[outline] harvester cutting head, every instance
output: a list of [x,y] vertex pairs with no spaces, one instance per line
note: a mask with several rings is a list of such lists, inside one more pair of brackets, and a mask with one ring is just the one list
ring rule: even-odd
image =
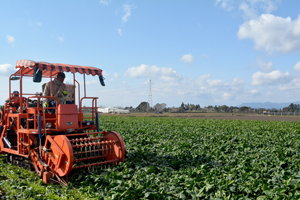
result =
[[[100,84],[104,86],[104,79],[102,76],[102,70],[92,67],[54,63],[38,62],[27,60],[20,60],[16,62],[16,66],[19,70],[10,76],[10,80],[20,80],[20,87],[18,92],[11,92],[11,82],[9,82],[9,97],[2,110],[0,108],[0,154],[7,154],[7,162],[32,169],[47,183],[58,182],[67,186],[67,176],[72,171],[87,168],[92,168],[105,165],[116,165],[124,159],[125,150],[124,143],[121,137],[117,132],[111,131],[99,131],[99,122],[97,110],[97,103],[98,97],[87,97],[86,92],[85,75],[99,76]],[[41,82],[42,78],[50,78],[50,87],[51,95],[46,96],[39,92],[32,94],[23,92],[22,81],[25,76],[33,77],[33,82]],[[54,87],[53,77],[62,77],[63,72],[69,72],[73,74],[73,84],[67,85],[63,85],[68,91],[63,97],[55,96],[60,92],[64,92]],[[84,84],[84,95],[80,99],[80,84],[75,78],[75,73],[83,74]],[[91,102],[91,106],[83,106],[83,100],[87,100]],[[55,102],[50,105],[43,103],[48,102],[48,98]],[[75,103],[75,93],[78,98],[77,105]],[[75,91],[77,85],[78,92]]]

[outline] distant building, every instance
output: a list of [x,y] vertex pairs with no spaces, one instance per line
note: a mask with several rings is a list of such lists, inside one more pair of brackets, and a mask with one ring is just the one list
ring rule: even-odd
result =
[[108,107],[110,108],[98,108],[98,113],[112,113],[125,114],[129,114],[130,112],[129,110],[125,110],[112,107]]

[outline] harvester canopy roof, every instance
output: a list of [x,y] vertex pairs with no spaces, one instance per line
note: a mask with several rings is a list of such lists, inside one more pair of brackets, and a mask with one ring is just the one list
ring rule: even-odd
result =
[[22,75],[25,76],[33,76],[34,70],[35,68],[39,68],[42,72],[42,77],[50,77],[50,72],[53,78],[55,76],[60,72],[68,72],[84,74],[96,76],[96,75],[101,76],[102,74],[102,70],[94,67],[86,66],[73,65],[58,63],[38,62],[30,60],[17,60],[16,63],[16,68],[21,68],[21,69],[17,71],[14,75],[19,76],[21,75],[21,70],[22,68]]

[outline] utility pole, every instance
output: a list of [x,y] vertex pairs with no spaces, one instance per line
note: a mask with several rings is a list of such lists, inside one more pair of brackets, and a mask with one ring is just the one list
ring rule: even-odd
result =
[[147,114],[149,110],[149,105],[151,109],[152,105],[152,97],[151,84],[151,78],[150,80],[149,93],[148,99],[147,110]]

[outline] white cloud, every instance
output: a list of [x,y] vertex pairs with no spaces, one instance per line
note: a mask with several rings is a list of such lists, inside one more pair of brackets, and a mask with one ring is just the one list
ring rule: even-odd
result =
[[149,85],[150,81],[150,79],[142,83],[144,85]]
[[[152,85],[153,93],[160,94],[166,98],[170,98],[170,96],[178,96],[175,98],[183,99],[187,97],[194,98],[201,98],[210,99],[219,102],[226,100],[231,100],[235,99],[239,95],[243,95],[242,88],[243,90],[244,81],[237,77],[233,79],[232,84],[227,84],[224,80],[216,79],[212,79],[210,74],[205,74],[200,76],[196,78],[192,78],[185,76],[181,75],[171,68],[159,67],[155,65],[151,66],[143,64],[141,66],[129,68],[125,73],[125,77],[138,78],[151,78],[155,84]],[[143,83],[148,85],[149,81]]]
[[211,75],[209,74],[205,74],[203,75],[202,75],[195,80],[195,83],[199,85],[203,85],[207,84],[207,80],[211,78]]
[[250,90],[250,92],[252,95],[256,95],[260,94],[258,90],[254,89]]
[[[153,80],[151,85],[153,97],[172,105],[171,102],[175,102],[182,101],[186,103],[195,103],[206,104],[206,102],[213,105],[237,105],[238,103],[259,101],[284,102],[288,98],[294,100],[300,97],[295,94],[295,91],[300,92],[300,75],[296,78],[288,72],[283,72],[278,70],[274,70],[270,72],[264,72],[260,71],[253,74],[252,79],[252,84],[253,88],[248,89],[250,85],[246,85],[244,80],[239,77],[234,77],[228,82],[221,79],[214,79],[211,74],[202,74],[195,78],[188,77],[178,73],[171,68],[160,67],[156,65],[146,65],[144,64],[137,67],[128,68],[128,69],[125,73],[126,79],[131,82],[130,78],[139,79],[144,88],[140,91],[145,91],[145,95],[147,98],[149,79]],[[141,98],[141,92],[135,97],[137,98]]]
[[64,42],[64,38],[65,37],[61,36],[59,38],[58,36],[58,40],[61,42]]
[[103,76],[110,76],[109,73],[105,72],[107,71],[102,71]]
[[235,7],[236,7],[240,8],[238,9],[244,12],[246,18],[250,18],[251,19],[255,18],[260,15],[257,13],[263,13],[268,14],[277,9],[276,3],[277,3],[281,0],[243,0],[239,1],[229,0],[216,0],[215,2],[215,6],[219,6],[219,5],[226,11],[231,11],[235,9]]
[[220,5],[224,10],[229,11],[233,10],[234,8],[235,7],[231,4],[233,4],[233,0],[216,0],[215,5],[216,6]]
[[120,76],[116,73],[114,73],[113,76],[114,78],[118,78]]
[[206,54],[202,54],[201,57],[206,58],[210,58],[210,56]]
[[257,12],[252,8],[250,8],[248,4],[244,2],[239,6],[239,9],[243,11],[246,16],[246,17],[250,18],[250,19],[258,17],[257,16]]
[[[100,80],[93,80],[91,81],[86,81],[86,85],[93,85],[101,83],[98,81]],[[83,86],[83,83],[82,84]]]
[[0,64],[0,75],[2,76],[6,76],[11,74],[15,72],[16,71],[14,67],[10,64]]
[[164,67],[160,68],[154,65],[150,67],[149,66],[149,65],[142,64],[141,66],[129,68],[125,73],[125,76],[128,76],[133,78],[146,77],[151,78],[159,76],[168,76],[176,74],[176,71],[172,70],[172,68],[166,68]]
[[275,16],[271,14],[263,14],[257,19],[249,20],[240,26],[237,34],[240,39],[252,39],[255,44],[255,48],[259,50],[261,49],[267,51],[265,52],[271,53],[274,51],[278,51],[284,53],[295,51],[300,51],[300,14],[295,21],[292,21],[290,17],[284,18]]
[[13,46],[14,46],[15,38],[12,36],[7,34],[6,37],[8,42]]
[[275,68],[273,66],[273,62],[266,62],[262,57],[258,57],[256,58],[257,64],[258,66],[261,71],[265,72],[269,72],[274,70]]
[[222,97],[223,97],[224,100],[228,100],[233,96],[225,92]]
[[122,35],[122,29],[117,29],[118,32],[121,37]]
[[64,80],[64,83],[67,84],[72,84],[73,83],[73,79],[72,79],[68,77],[67,76]]
[[30,21],[29,24],[30,28],[32,28],[36,30],[40,30],[38,29],[42,27],[42,23],[40,22],[34,22]]
[[[282,0],[243,0],[239,1],[225,0],[216,0],[215,3],[216,6],[221,6],[224,10],[230,11],[237,7],[243,12],[246,22],[241,25],[237,34],[240,39],[252,39],[255,44],[255,48],[258,50],[264,50],[270,54],[276,51],[286,53],[300,50],[300,15],[297,20],[292,21],[290,17],[285,18],[271,14],[271,12],[277,9],[277,4]],[[275,68],[265,70],[269,71]]]
[[238,77],[234,77],[231,83],[232,86],[243,86],[245,82],[245,81],[241,79]]
[[254,19],[258,17],[259,16],[259,12],[266,14],[268,14],[277,9],[277,7],[274,1],[270,0],[249,0],[241,3],[239,7],[239,10],[242,10],[244,13],[246,18],[250,19]]
[[120,76],[116,73],[115,73],[111,76],[110,74],[105,71],[102,71],[102,76],[103,74],[104,79],[108,80],[109,76],[110,77],[109,81],[111,82],[115,80],[115,78],[119,77]]
[[284,91],[290,91],[295,92],[295,91],[299,92],[300,88],[300,78],[294,78],[292,81],[286,84],[280,86],[279,89],[279,90]]
[[208,82],[209,86],[214,87],[220,87],[224,85],[225,81],[219,80],[207,80],[207,84]]
[[105,6],[110,5],[108,4],[112,1],[110,0],[100,0],[100,2],[99,3]]
[[293,70],[298,71],[300,71],[300,62],[297,62],[293,68]]
[[123,6],[123,10],[125,13],[125,14],[122,18],[122,20],[124,23],[128,21],[128,17],[131,16],[131,8],[133,7],[127,4],[124,4]]
[[[91,85],[100,84],[99,80],[94,80],[96,79],[89,81],[86,80],[86,85]],[[65,83],[71,84],[69,83],[73,84],[73,79],[67,78],[65,79]],[[81,86],[82,88],[84,84],[84,81],[79,81],[79,82]]]
[[149,67],[149,65],[141,64],[143,65],[137,66],[139,67],[134,67],[130,68],[125,72],[125,76],[127,76],[127,75],[133,78],[140,77],[146,77],[150,74],[147,71]]
[[249,0],[247,1],[251,4],[250,5],[262,10],[262,12],[266,13],[270,13],[275,10],[277,9],[276,3],[280,2],[280,0],[274,0],[276,1],[272,0]]
[[254,86],[272,86],[280,84],[283,84],[288,82],[291,81],[292,77],[290,76],[289,72],[283,73],[278,70],[275,70],[269,73],[257,72],[252,75],[252,83],[250,83]]
[[186,63],[191,64],[193,61],[193,56],[191,54],[187,54],[183,56],[182,57],[180,60]]

